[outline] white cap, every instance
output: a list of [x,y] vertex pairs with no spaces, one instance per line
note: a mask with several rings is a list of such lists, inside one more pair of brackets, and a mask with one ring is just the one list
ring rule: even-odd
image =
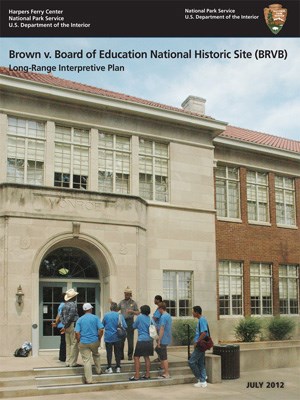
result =
[[89,303],[84,303],[83,306],[83,310],[86,311],[87,311],[93,308],[93,306]]

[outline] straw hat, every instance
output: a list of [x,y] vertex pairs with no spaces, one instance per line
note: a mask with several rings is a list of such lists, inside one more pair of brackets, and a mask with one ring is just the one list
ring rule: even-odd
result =
[[80,293],[76,292],[72,287],[71,289],[67,290],[65,295],[64,298],[65,301],[68,301],[74,297],[75,297]]
[[132,294],[132,289],[128,288],[130,287],[128,286],[124,289],[124,293],[128,293]]

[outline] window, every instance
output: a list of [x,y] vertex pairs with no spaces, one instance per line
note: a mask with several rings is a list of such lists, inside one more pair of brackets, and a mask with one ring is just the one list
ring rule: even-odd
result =
[[131,158],[130,149],[130,138],[99,132],[98,139],[99,137],[98,158],[98,190],[101,192],[121,193],[128,194],[130,190],[130,156]]
[[54,166],[55,170],[54,177],[54,186],[79,189],[88,189],[89,155],[89,131],[87,130],[60,126],[56,126],[55,139],[55,159]]
[[222,166],[218,166],[216,170],[216,201],[217,215],[218,217],[233,218],[240,218],[240,208],[239,185],[239,170],[238,168]]
[[140,139],[139,146],[139,190],[140,196],[146,199],[167,202],[169,197],[168,192],[168,145],[166,144]]
[[268,222],[269,220],[268,190],[268,177],[267,173],[264,173],[252,171],[247,171],[247,196],[248,218],[249,221]]
[[238,262],[230,261],[219,261],[219,309],[220,315],[243,315],[243,286],[242,282],[243,276],[243,267],[242,263]]
[[258,263],[252,263],[250,266],[250,285],[251,307],[251,315],[272,315],[272,266],[268,264]]
[[299,302],[298,284],[299,274],[299,266],[293,265],[281,265],[279,268],[279,287],[280,309],[280,314],[298,314],[299,312],[298,306]]
[[192,312],[192,272],[176,271],[163,271],[163,299],[167,306],[167,310],[171,316],[177,317],[186,316],[190,316]]
[[99,277],[98,268],[92,259],[83,251],[79,249],[71,247],[63,247],[55,250],[48,254],[43,260],[40,267],[40,278],[59,278],[64,280],[73,278],[80,279],[88,278],[89,279],[93,278],[95,279]]
[[290,225],[296,225],[295,204],[295,194],[294,179],[281,176],[275,176],[275,186],[276,208],[276,220],[277,224]]
[[44,158],[45,136],[45,124],[39,121],[35,121],[12,117],[8,117],[8,127],[7,172],[7,179],[9,182],[33,184],[34,185],[42,185],[44,182]]

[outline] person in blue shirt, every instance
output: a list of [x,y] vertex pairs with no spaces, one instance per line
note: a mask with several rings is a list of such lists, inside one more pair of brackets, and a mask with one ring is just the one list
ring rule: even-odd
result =
[[151,368],[150,358],[153,354],[153,340],[149,334],[150,320],[151,322],[150,313],[150,308],[147,304],[140,307],[140,313],[133,324],[133,328],[138,330],[138,338],[134,352],[134,356],[135,374],[128,380],[135,381],[140,379],[140,357],[143,356],[145,361],[146,372],[141,378],[144,379],[150,379],[150,366]]
[[52,327],[56,327],[60,332],[60,344],[59,355],[59,359],[62,363],[66,361],[66,349],[65,334],[64,330],[62,333],[61,331],[64,327],[63,323],[61,321],[62,309],[64,308],[65,304],[64,299],[65,293],[62,293],[62,301],[59,306],[58,308],[57,315],[55,321],[52,323]]
[[194,341],[194,350],[188,362],[191,369],[198,381],[194,386],[199,388],[203,388],[207,387],[206,377],[205,360],[205,352],[201,351],[197,346],[197,342],[199,339],[204,339],[208,334],[208,326],[206,318],[202,314],[202,308],[199,306],[193,306],[193,317],[198,319]]
[[118,312],[118,306],[116,302],[112,302],[110,306],[110,312],[106,313],[102,321],[105,329],[104,336],[104,340],[106,348],[107,360],[107,367],[105,371],[107,373],[113,373],[112,366],[112,354],[114,349],[115,360],[116,362],[116,372],[119,373],[121,372],[121,363],[123,343],[124,340],[118,337],[117,332],[118,324],[120,319],[123,326],[126,330],[127,325],[123,315]]
[[[160,316],[161,318],[161,313],[159,311],[158,306],[154,313],[152,318],[155,323],[157,328],[158,328],[159,324]],[[156,306],[160,303],[162,302],[162,296],[160,295],[156,295],[154,298],[154,303]],[[160,362],[161,361],[158,356],[155,360],[152,361],[156,362]]]
[[167,354],[167,346],[171,343],[172,337],[172,319],[170,315],[166,310],[166,303],[162,302],[158,304],[158,309],[161,315],[158,327],[159,337],[157,340],[156,352],[158,353],[161,364],[162,373],[160,378],[170,378],[169,371],[168,359]]
[[83,306],[84,315],[78,319],[75,328],[75,333],[78,344],[79,349],[82,359],[84,366],[84,376],[83,381],[88,384],[92,383],[92,357],[94,362],[97,374],[101,374],[101,370],[100,355],[98,350],[103,333],[104,326],[98,316],[97,316],[92,313],[93,307],[90,303],[84,303]]
[[[153,315],[153,319],[156,324],[159,325],[159,320],[161,316],[161,313],[159,311],[158,306]],[[154,298],[154,304],[157,305],[162,302],[162,296],[158,295],[157,294]]]

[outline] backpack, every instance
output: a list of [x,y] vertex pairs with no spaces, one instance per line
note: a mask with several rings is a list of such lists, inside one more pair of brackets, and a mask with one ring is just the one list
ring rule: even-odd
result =
[[30,342],[27,342],[23,343],[22,347],[16,349],[14,353],[14,356],[17,357],[28,357],[29,354],[32,349],[32,344]]
[[16,349],[14,353],[14,356],[17,357],[28,357],[30,350],[29,351],[21,347],[21,348]]

